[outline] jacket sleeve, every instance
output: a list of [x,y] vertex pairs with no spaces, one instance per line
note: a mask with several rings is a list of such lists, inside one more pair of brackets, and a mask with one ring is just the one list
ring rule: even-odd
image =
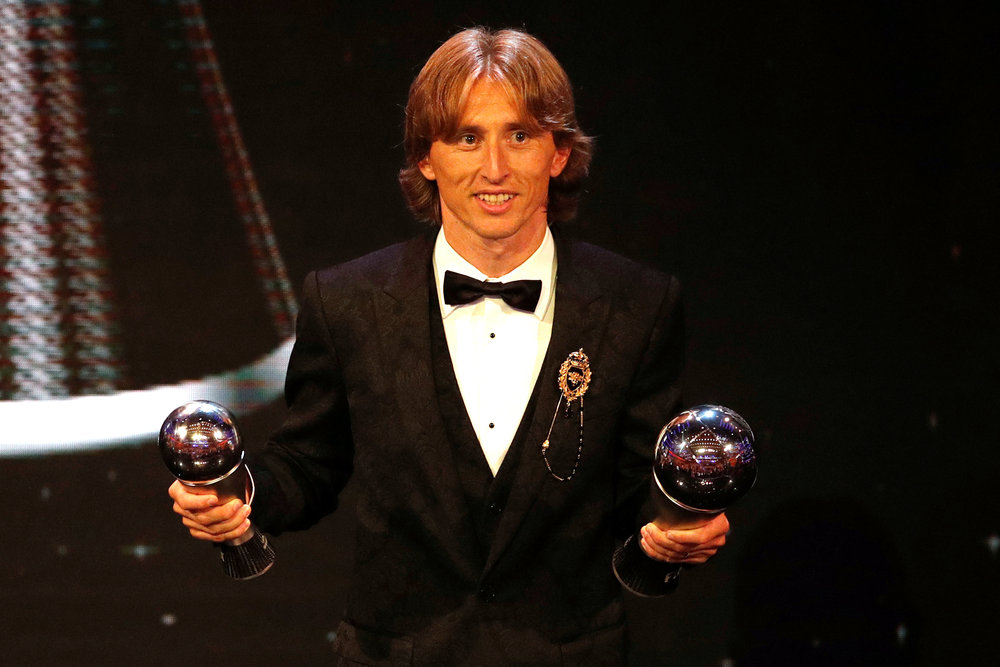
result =
[[681,393],[684,364],[684,328],[680,286],[676,278],[669,276],[656,292],[662,296],[648,332],[647,342],[634,375],[627,389],[625,403],[619,423],[619,444],[615,531],[617,538],[624,539],[638,528],[653,518],[649,501],[652,472],[652,459],[656,438],[662,427],[681,410]]
[[262,529],[272,534],[309,527],[336,508],[338,495],[352,474],[354,450],[347,399],[337,354],[327,322],[319,281],[316,273],[310,273],[305,280],[296,331],[296,339],[290,359],[285,382],[285,400],[288,408],[284,422],[271,437],[263,451],[250,466],[255,480],[254,521]]

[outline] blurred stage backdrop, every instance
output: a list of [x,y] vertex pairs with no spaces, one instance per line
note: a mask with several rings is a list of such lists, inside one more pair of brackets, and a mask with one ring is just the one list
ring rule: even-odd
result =
[[685,288],[689,338],[686,403],[722,402],[749,419],[763,452],[759,484],[731,513],[730,543],[708,566],[689,572],[677,594],[660,601],[631,599],[636,665],[877,664],[995,664],[999,613],[1000,521],[996,496],[998,392],[996,224],[1000,186],[996,96],[998,13],[943,3],[616,3],[593,12],[545,1],[500,8],[484,3],[167,0],[0,0],[0,505],[0,650],[4,664],[167,664],[202,659],[217,664],[323,664],[342,609],[352,550],[350,489],[343,510],[307,533],[277,538],[278,564],[264,578],[240,584],[225,579],[212,548],[187,538],[165,495],[171,478],[158,458],[154,435],[166,413],[189,397],[213,397],[235,408],[250,448],[257,449],[281,417],[280,392],[300,282],[308,270],[348,259],[416,233],[394,180],[401,162],[402,111],[409,83],[426,57],[455,30],[477,24],[523,27],[548,43],[575,81],[580,122],[598,141],[592,175],[575,229],[578,235],[681,276]]

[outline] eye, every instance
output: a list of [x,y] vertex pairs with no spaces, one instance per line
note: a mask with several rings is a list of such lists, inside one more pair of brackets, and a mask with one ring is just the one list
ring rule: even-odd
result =
[[459,144],[465,146],[473,146],[476,144],[477,140],[475,135],[466,133],[459,136],[458,141]]
[[521,130],[515,131],[512,135],[512,139],[514,143],[523,143],[527,142],[530,136],[526,131]]

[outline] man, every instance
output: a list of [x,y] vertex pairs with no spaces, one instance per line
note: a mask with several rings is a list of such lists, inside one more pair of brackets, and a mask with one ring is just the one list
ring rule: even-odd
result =
[[[296,339],[286,382],[287,418],[255,465],[254,523],[268,533],[307,527],[336,507],[338,493],[353,473],[359,484],[357,550],[348,604],[334,650],[349,664],[622,664],[626,653],[622,595],[610,565],[615,542],[635,532],[648,490],[653,442],[660,428],[679,410],[682,334],[677,281],[599,249],[554,235],[548,223],[570,218],[590,159],[590,141],[576,125],[571,86],[559,63],[540,42],[522,32],[475,29],[456,34],[433,54],[412,85],[406,112],[407,166],[399,176],[412,211],[441,225],[433,233],[307,277]],[[248,528],[250,508],[236,500],[220,506],[211,492],[173,484],[174,508],[195,538],[217,541],[236,538]],[[722,514],[699,528],[679,531],[646,523],[639,531],[647,556],[669,563],[702,564],[724,544],[728,523]],[[501,296],[499,282],[514,290]]]

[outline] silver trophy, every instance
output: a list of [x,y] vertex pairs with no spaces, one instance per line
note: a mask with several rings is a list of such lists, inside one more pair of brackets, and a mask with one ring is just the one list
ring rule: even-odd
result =
[[[651,499],[655,514],[654,523],[677,529],[695,528],[723,511],[747,492],[755,483],[757,472],[757,458],[752,431],[745,420],[729,408],[716,405],[699,405],[681,413],[664,426],[656,441],[651,489]],[[637,595],[648,597],[663,595],[674,589],[681,565],[662,562],[648,557],[640,546],[638,535],[633,535],[614,553],[613,564],[615,575],[624,586]]]
[[[244,463],[244,449],[232,415],[225,407],[209,401],[200,400],[189,402],[177,408],[165,419],[159,433],[159,449],[167,468],[183,484],[190,487],[212,487],[222,503],[237,497],[251,505],[254,494],[253,479]],[[235,579],[250,579],[265,573],[273,564],[275,555],[265,536],[252,525],[240,538],[221,543],[221,557],[225,573]]]

